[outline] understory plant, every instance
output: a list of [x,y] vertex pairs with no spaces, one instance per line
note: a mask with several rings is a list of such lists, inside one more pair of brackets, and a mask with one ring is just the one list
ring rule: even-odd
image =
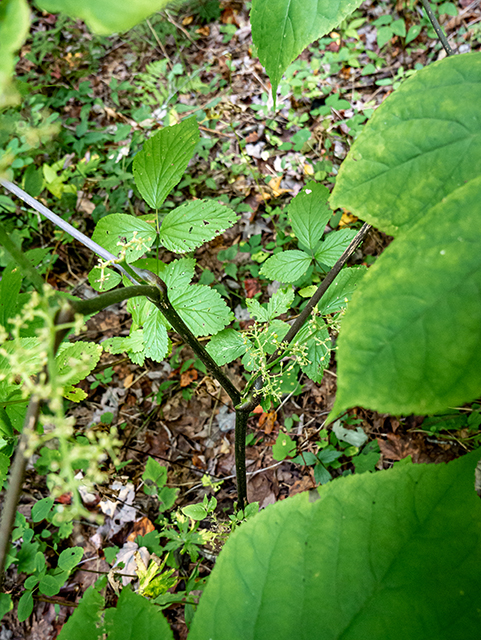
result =
[[[128,338],[110,338],[103,347],[113,353],[125,353],[140,365],[146,356],[160,363],[169,352],[169,329],[176,331],[228,393],[236,410],[235,453],[240,506],[245,504],[245,426],[253,407],[279,398],[282,377],[297,368],[319,383],[331,350],[329,324],[338,332],[338,394],[329,421],[355,405],[396,414],[432,413],[476,399],[481,390],[481,116],[481,53],[453,55],[427,1],[422,0],[448,56],[413,74],[380,106],[353,145],[342,166],[332,194],[318,183],[309,183],[291,203],[287,212],[300,248],[274,254],[261,267],[265,276],[283,284],[265,306],[251,300],[247,306],[255,324],[245,333],[229,327],[233,315],[217,291],[192,282],[196,262],[190,255],[165,263],[157,258],[160,246],[180,255],[191,252],[235,224],[236,214],[213,199],[187,201],[160,219],[159,209],[186,169],[198,138],[197,126],[192,118],[162,130],[146,142],[133,161],[136,186],[151,211],[140,217],[114,213],[98,221],[92,240],[85,237],[6,179],[1,184],[97,253],[101,260],[88,279],[101,295],[86,302],[47,292],[30,262],[3,231],[0,240],[13,261],[5,273],[16,288],[5,285],[3,374],[9,401],[24,400],[33,392],[16,458],[24,461],[37,442],[67,427],[65,451],[71,451],[72,426],[59,411],[59,398],[81,399],[74,385],[93,368],[89,346],[80,372],[73,365],[79,356],[72,355],[62,376],[62,333],[73,329],[75,312],[83,317],[127,298],[133,322]],[[228,538],[195,613],[189,638],[203,640],[210,638],[432,639],[478,639],[481,617],[478,563],[481,559],[481,508],[473,486],[474,469],[481,454],[477,450],[447,465],[415,465],[403,460],[390,470],[341,478],[316,490],[284,500],[250,519]],[[254,0],[251,14],[253,38],[271,80],[274,98],[284,70],[307,45],[339,25],[362,1]],[[104,609],[103,582],[89,589],[59,637],[63,640],[95,638],[173,638],[161,611],[144,597],[124,587],[115,608]],[[166,3],[132,3],[122,11],[111,11],[108,0],[88,0],[80,6],[67,0],[38,0],[40,7],[84,18],[93,29],[103,33],[126,29]],[[334,209],[344,208],[395,238],[368,272],[342,267],[367,231],[323,233],[330,216],[327,199]],[[312,266],[324,272],[332,268],[293,325],[279,318],[292,307],[294,283]],[[11,35],[1,45],[10,57],[20,44],[10,16],[25,17],[25,2],[10,0],[2,8],[0,30]],[[19,488],[21,472],[11,471],[9,512],[5,506],[1,533],[6,554]],[[223,366],[240,357],[251,376],[244,389],[237,389]],[[19,296],[21,277],[28,277],[42,295],[34,304]],[[24,352],[27,339],[39,352],[32,363],[16,362],[12,354]],[[11,404],[4,411],[12,442],[19,424]],[[36,427],[40,401],[48,399],[50,415]],[[43,337],[34,321],[39,312],[50,331]],[[32,374],[41,382],[41,395],[27,386]],[[213,336],[205,349],[197,337]],[[23,329],[17,313],[25,315],[27,328]],[[109,442],[113,458],[117,442]]]

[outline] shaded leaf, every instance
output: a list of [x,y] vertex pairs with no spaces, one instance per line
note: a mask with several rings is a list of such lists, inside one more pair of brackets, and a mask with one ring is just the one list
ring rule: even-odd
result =
[[327,204],[327,200],[330,194],[329,190],[324,186],[318,183],[313,182],[309,182],[295,198],[291,202],[288,209],[289,216],[292,228],[299,241],[309,249],[313,251],[316,247],[332,214],[332,212]]

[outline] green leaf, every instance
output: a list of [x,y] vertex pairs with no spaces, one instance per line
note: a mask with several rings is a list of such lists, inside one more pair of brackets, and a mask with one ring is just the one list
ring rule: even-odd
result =
[[356,230],[346,229],[336,231],[329,233],[316,252],[315,257],[317,261],[331,267],[335,264],[347,248],[357,232]]
[[63,13],[72,18],[82,18],[91,30],[100,35],[108,35],[126,31],[166,6],[169,0],[134,0],[136,2],[124,3],[119,7],[117,0],[84,0],[80,3],[76,0],[35,0],[35,4],[40,8],[51,13]]
[[167,480],[167,471],[166,467],[162,465],[157,461],[150,457],[147,460],[144,472],[142,476],[143,480],[154,484],[160,488],[164,486]]
[[72,344],[63,343],[56,358],[57,372],[59,376],[64,376],[68,373],[68,383],[71,385],[76,384],[87,377],[97,364],[100,358],[102,351],[102,346],[89,342],[78,341]]
[[208,352],[219,366],[226,364],[243,355],[246,351],[247,345],[241,333],[229,328],[221,331],[212,337],[206,348]]
[[180,489],[171,487],[163,487],[159,493],[158,496],[160,504],[159,505],[159,511],[161,512],[169,510],[173,507],[176,500],[178,496]]
[[477,398],[481,392],[481,341],[479,331],[481,324],[481,218],[480,214],[481,178],[470,181],[428,212],[414,227],[392,243],[365,275],[348,306],[338,344],[338,389],[332,416],[347,408],[359,405],[382,412],[397,414],[432,414]]
[[280,289],[275,293],[273,295],[268,302],[267,307],[267,315],[269,321],[287,312],[290,308],[295,296],[294,290],[291,288],[286,289]]
[[68,577],[68,571],[63,571],[56,574],[48,574],[42,577],[39,583],[39,589],[40,593],[49,597],[53,596],[58,594],[61,589],[64,585]]
[[302,251],[296,250],[288,250],[273,255],[263,264],[260,273],[271,280],[277,280],[284,283],[289,283],[294,282],[305,274],[311,263],[311,257]]
[[10,465],[10,460],[8,456],[2,453],[0,453],[0,490],[2,490],[4,484],[7,477],[7,473]]
[[[130,215],[122,214],[110,214],[100,220],[97,224],[93,234],[92,239],[117,257],[125,250],[125,259],[129,262],[139,259],[150,248],[154,241],[156,233],[154,227],[140,219]],[[129,245],[127,249],[123,249],[127,245]]]
[[0,622],[8,612],[13,609],[13,603],[10,594],[0,593]]
[[100,267],[95,267],[88,273],[88,280],[93,289],[99,292],[104,292],[110,290],[118,285],[123,280],[120,274],[112,269],[108,268],[101,269]]
[[296,338],[297,343],[306,345],[307,349],[306,355],[309,362],[301,366],[302,371],[313,381],[319,383],[322,381],[324,369],[329,366],[331,341],[325,322],[321,317],[313,317],[305,324],[299,332]]
[[318,493],[308,492],[277,502],[232,533],[220,554],[196,612],[189,640],[221,640],[241,637],[246,640],[310,640],[314,639],[376,640],[476,640],[479,636],[479,564],[481,560],[481,504],[474,490],[474,469],[480,455],[478,451],[447,464],[415,465],[409,463],[386,471],[340,478],[319,488]]
[[0,282],[0,323],[8,332],[9,328],[8,320],[16,315],[18,299],[23,277],[20,268],[14,263],[9,263],[2,272],[2,279]]
[[275,96],[279,82],[284,72],[289,65],[310,43],[328,33],[361,4],[362,0],[310,0],[295,1],[289,0],[253,0],[251,14],[252,34],[254,42],[258,50],[259,59],[264,66],[271,81],[273,95]]
[[17,50],[21,47],[27,36],[30,24],[30,8],[25,0],[3,0],[0,6],[0,108],[5,106],[14,101],[12,94],[9,90],[10,79],[14,71],[15,60],[14,55]]
[[280,432],[272,449],[272,455],[275,460],[281,461],[288,457],[293,456],[296,451],[296,444],[286,433]]
[[352,445],[356,447],[360,447],[367,441],[368,437],[362,428],[358,427],[354,429],[347,429],[341,425],[340,421],[336,421],[334,424],[332,429],[337,438],[342,441]]
[[203,520],[207,515],[207,511],[202,504],[193,504],[185,506],[181,509],[182,513],[188,517],[194,520],[199,521]]
[[167,622],[158,607],[150,602],[145,598],[132,592],[128,586],[122,590],[116,609],[107,609],[105,615],[105,626],[109,640],[173,640],[173,634]]
[[143,335],[145,347],[145,355],[153,360],[157,362],[162,362],[169,350],[169,340],[167,332],[166,323],[163,314],[157,308],[153,308],[150,314],[144,323]]
[[212,335],[223,329],[231,320],[231,313],[224,300],[218,292],[205,285],[191,285],[186,290],[175,295],[174,293],[170,296],[170,300],[173,306],[195,336],[201,336]]
[[236,222],[238,216],[230,208],[213,200],[194,200],[187,202],[168,213],[163,220],[159,237],[161,242],[167,249],[179,253],[191,251],[222,233]]
[[347,208],[357,216],[389,234],[397,236],[408,231],[430,208],[467,182],[478,177],[481,164],[481,120],[478,115],[481,101],[481,53],[471,53],[458,56],[451,56],[429,65],[405,81],[376,111],[354,143],[346,159],[341,166],[331,198],[332,208]]
[[377,29],[377,44],[379,48],[381,48],[390,41],[393,36],[393,30],[390,25],[388,26],[382,26]]
[[335,279],[321,299],[318,305],[319,311],[322,315],[325,315],[337,312],[346,307],[354,292],[367,270],[365,266],[360,267],[344,268]]
[[183,176],[199,139],[198,125],[195,117],[190,117],[176,125],[165,127],[144,143],[143,149],[135,156],[133,164],[134,180],[143,198],[152,209],[158,209],[172,189],[179,183]]
[[309,249],[313,251],[317,245],[332,214],[332,212],[327,204],[327,200],[330,194],[329,190],[321,184],[313,182],[309,182],[295,198],[290,203],[288,210],[292,228],[298,240]]
[[31,513],[32,522],[37,523],[43,520],[47,517],[51,510],[54,503],[54,499],[49,497],[38,500],[32,508]]
[[107,351],[113,354],[118,354],[126,352],[138,353],[143,352],[144,348],[143,334],[143,330],[134,330],[130,336],[124,338],[118,337],[110,338],[102,342],[102,347]]
[[166,284],[170,292],[177,290],[185,290],[194,276],[195,270],[196,260],[192,258],[182,258],[174,260],[167,264],[153,258],[147,258],[135,261],[134,266],[141,268],[150,270],[161,278]]
[[58,567],[65,571],[69,571],[73,569],[80,561],[83,557],[84,551],[81,547],[72,547],[61,552],[58,561]]
[[104,599],[100,593],[91,585],[86,591],[80,601],[79,605],[74,611],[72,615],[63,626],[57,640],[99,640],[103,635],[103,631],[101,623],[101,611],[104,605]]
[[18,602],[17,617],[19,622],[23,622],[28,619],[31,614],[33,610],[33,596],[31,590],[28,590],[23,593]]

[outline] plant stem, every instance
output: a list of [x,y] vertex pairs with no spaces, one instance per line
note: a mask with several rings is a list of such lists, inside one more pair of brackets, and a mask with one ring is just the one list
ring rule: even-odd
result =
[[239,509],[244,509],[247,502],[247,484],[246,475],[245,452],[246,431],[250,410],[236,409],[235,432],[235,461],[238,499],[239,503]]
[[[11,468],[8,487],[0,522],[0,584],[3,580],[6,560],[8,552],[12,530],[15,522],[16,512],[23,485],[23,480],[28,460],[26,454],[30,438],[35,429],[40,409],[40,401],[35,395],[30,400],[22,431]],[[70,328],[70,323],[75,319],[71,309],[67,308],[59,311],[55,319],[55,325],[64,325],[61,330],[56,332],[53,350],[54,356],[57,351],[63,339],[67,334]]]
[[101,311],[111,305],[116,304],[128,299],[135,297],[145,296],[153,301],[159,299],[159,291],[157,287],[149,285],[134,285],[110,291],[86,300],[68,300],[75,311],[84,315],[90,315]]
[[431,8],[430,4],[428,0],[421,0],[422,4],[427,15],[435,31],[437,36],[441,42],[443,47],[445,51],[448,56],[454,55],[454,53],[434,13]]

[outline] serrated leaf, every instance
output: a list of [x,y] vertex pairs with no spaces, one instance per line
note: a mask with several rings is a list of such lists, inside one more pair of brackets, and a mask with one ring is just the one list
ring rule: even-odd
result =
[[479,116],[479,105],[481,101],[481,53],[470,53],[459,56],[452,56],[429,65],[408,79],[377,110],[353,145],[339,172],[331,199],[332,208],[346,207],[357,216],[389,234],[398,236],[407,231],[434,205],[467,182],[478,177],[481,164],[481,122]]
[[328,266],[333,266],[347,248],[357,232],[356,230],[344,229],[345,230],[333,231],[329,233],[316,252],[315,257],[317,261]]
[[169,340],[165,320],[163,315],[157,308],[153,308],[150,314],[144,323],[143,334],[145,349],[145,355],[153,360],[157,362],[162,362],[168,352],[169,346]]
[[272,256],[263,264],[260,273],[271,280],[277,280],[284,283],[289,283],[294,282],[305,274],[311,263],[311,257],[302,251],[296,250],[287,250]]
[[113,354],[118,354],[130,351],[134,353],[142,352],[144,349],[143,330],[139,329],[134,331],[127,337],[118,337],[110,338],[102,342],[102,347],[107,351]]
[[339,478],[318,489],[319,499],[307,492],[281,501],[261,512],[230,535],[214,567],[194,618],[189,640],[221,640],[240,637],[255,640],[369,639],[374,640],[476,640],[479,636],[479,565],[481,561],[481,504],[474,490],[473,475],[480,451],[446,464],[408,464],[385,471]]
[[9,263],[2,272],[2,278],[0,282],[0,324],[9,332],[9,324],[8,320],[16,315],[18,298],[23,278],[20,267],[13,263]]
[[140,258],[149,250],[155,239],[156,233],[154,227],[138,218],[125,214],[110,214],[100,220],[97,224],[93,234],[91,238],[118,258],[122,252],[124,247],[129,246],[125,251],[125,257],[128,262],[134,261]]
[[290,308],[295,296],[294,290],[292,288],[280,289],[268,300],[267,309],[268,320],[271,320],[287,312]]
[[374,410],[396,414],[432,414],[477,398],[481,392],[481,343],[479,331],[481,324],[481,218],[480,214],[481,178],[469,182],[432,209],[410,230],[394,241],[367,272],[354,294],[344,317],[338,344],[338,389],[332,416],[349,407],[360,405]]
[[213,336],[207,346],[206,349],[218,365],[221,366],[230,362],[243,355],[246,351],[247,345],[241,333],[232,329],[224,329]]
[[194,276],[195,270],[196,260],[192,258],[182,258],[174,260],[167,264],[153,258],[147,258],[136,261],[134,265],[140,268],[148,269],[160,277],[166,284],[170,291],[185,289],[190,283]]
[[366,267],[362,266],[360,267],[344,268],[335,279],[321,299],[318,305],[319,311],[322,315],[325,315],[337,312],[346,307],[358,285],[367,271]]
[[72,402],[76,402],[76,403],[80,402],[88,397],[88,394],[80,388],[70,385],[65,387],[63,393],[63,397]]
[[212,335],[223,329],[231,320],[231,313],[224,300],[218,292],[205,285],[190,285],[186,290],[177,294],[172,293],[170,300],[173,306],[195,336],[201,336]]
[[73,569],[80,561],[83,557],[84,551],[81,547],[72,547],[61,552],[58,561],[58,567],[65,571],[69,571]]
[[246,299],[246,305],[249,312],[251,318],[255,319],[259,322],[267,322],[269,319],[267,309],[259,303],[259,301],[255,299]]
[[153,604],[143,597],[132,592],[129,587],[125,587],[122,591],[116,608],[106,610],[105,617],[105,630],[107,631],[109,640],[173,640],[173,634],[159,607]]
[[160,241],[167,249],[179,253],[191,251],[222,233],[236,222],[237,216],[233,210],[228,207],[213,200],[195,200],[187,202],[168,213],[163,220],[159,236]]
[[72,18],[80,18],[85,21],[91,30],[100,35],[107,35],[127,31],[154,13],[164,8],[169,0],[136,0],[130,3],[123,3],[120,8],[117,0],[84,0],[80,3],[76,0],[36,0],[37,6],[50,13],[63,13]]
[[103,635],[103,631],[101,623],[101,611],[104,605],[104,599],[100,593],[91,585],[86,591],[80,601],[78,606],[63,626],[57,640],[99,640]]
[[68,373],[68,381],[69,385],[74,385],[86,378],[95,367],[99,361],[102,350],[101,346],[94,343],[79,341],[72,344],[63,343],[59,349],[59,352],[56,357],[57,370],[58,376],[66,376]]
[[100,267],[95,267],[88,273],[88,280],[93,289],[99,292],[104,292],[110,290],[115,287],[121,282],[122,278],[120,274],[112,269],[108,268],[101,269]]
[[322,381],[324,369],[329,366],[331,340],[325,323],[321,317],[316,316],[310,319],[302,328],[297,335],[295,340],[300,344],[304,344],[307,349],[306,355],[309,362],[300,366],[302,370],[312,381],[319,383]]
[[175,185],[179,183],[183,176],[199,139],[198,125],[195,117],[190,117],[175,125],[163,128],[151,138],[145,142],[143,148],[134,158],[133,167],[134,180],[143,198],[151,208],[158,209]]
[[327,204],[327,200],[330,194],[329,190],[321,184],[313,182],[309,182],[304,188],[291,202],[288,209],[288,212],[292,228],[299,241],[309,249],[313,251],[316,247],[332,214],[332,212]]
[[288,66],[310,43],[328,33],[361,4],[362,0],[339,0],[335,2],[331,0],[304,0],[295,2],[291,0],[253,0],[251,15],[252,32],[253,40],[258,50],[259,59],[264,66],[271,81],[273,94],[275,96],[278,84],[284,72]]

